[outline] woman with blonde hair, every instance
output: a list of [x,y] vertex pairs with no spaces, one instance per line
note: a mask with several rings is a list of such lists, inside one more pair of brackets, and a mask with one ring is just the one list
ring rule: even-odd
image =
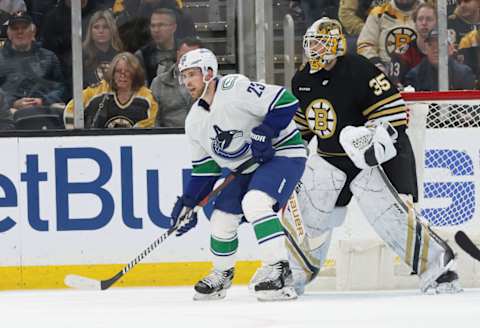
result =
[[102,10],[94,13],[90,19],[87,30],[85,40],[83,44],[83,61],[84,87],[90,86],[96,84],[102,80],[109,65],[114,56],[123,50],[123,45],[116,26],[114,17],[109,10]]
[[[154,127],[158,106],[150,90],[145,85],[145,74],[141,65],[136,57],[132,54],[128,52],[122,52],[114,57],[105,75],[105,79],[101,81],[98,85],[86,88],[83,92],[83,99],[85,128],[129,128],[133,127],[144,128],[149,128]],[[71,128],[74,120],[74,105],[72,99],[67,105],[64,114],[65,127]]]

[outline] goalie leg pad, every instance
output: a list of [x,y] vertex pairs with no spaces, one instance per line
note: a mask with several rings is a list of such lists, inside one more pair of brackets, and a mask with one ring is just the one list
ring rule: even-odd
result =
[[294,280],[295,288],[298,294],[302,294],[305,285],[316,277],[326,257],[330,242],[333,228],[341,225],[344,221],[347,208],[336,208],[335,204],[346,180],[346,174],[330,164],[320,157],[313,154],[308,160],[304,174],[293,195],[289,200],[281,218],[287,234],[286,244]]
[[431,235],[428,229],[426,229],[416,220],[412,202],[408,200],[405,202],[409,208],[408,212],[400,205],[385,184],[377,168],[373,167],[361,171],[357,177],[352,181],[350,188],[361,210],[376,232],[384,241],[405,263],[411,267],[413,272],[419,274],[421,279],[421,286],[429,285],[449,268],[449,263],[453,258],[447,259],[447,252]]

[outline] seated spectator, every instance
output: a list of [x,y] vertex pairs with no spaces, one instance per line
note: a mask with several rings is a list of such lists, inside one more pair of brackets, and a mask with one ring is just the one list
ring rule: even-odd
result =
[[471,32],[461,39],[459,46],[458,57],[461,57],[464,64],[468,65],[473,71],[476,77],[476,88],[480,90],[480,34],[479,29]]
[[27,10],[25,4],[23,0],[0,0],[0,47],[2,46],[3,42],[7,37],[7,33],[6,33],[9,16],[13,14],[19,12],[24,12]]
[[151,13],[158,8],[165,8],[174,11],[176,17],[177,27],[174,35],[177,40],[187,37],[191,37],[195,36],[195,29],[192,17],[187,13],[182,10],[179,4],[182,1],[168,0],[116,0],[113,7],[113,11],[116,17],[117,24],[121,38],[125,46],[125,49],[133,53],[148,43],[150,39],[149,28]]
[[393,61],[398,63],[399,74],[397,84],[401,87],[404,83],[404,77],[407,72],[420,63],[425,56],[426,50],[426,43],[425,39],[427,38],[429,32],[435,28],[437,24],[437,12],[435,7],[428,3],[422,3],[417,7],[412,16],[415,25],[415,29],[417,33],[417,37],[408,44],[408,48],[403,54],[394,56]]
[[151,89],[154,96],[158,103],[159,107],[156,123],[156,127],[184,127],[185,123],[185,118],[193,103],[192,97],[184,85],[179,83],[179,74],[177,64],[182,55],[189,51],[203,47],[202,42],[195,38],[185,38],[179,42],[177,53],[177,63],[172,64],[170,68],[165,72],[155,77],[151,85]]
[[83,84],[84,88],[91,85],[96,84],[102,80],[109,65],[115,55],[122,51],[123,46],[118,33],[113,16],[109,10],[99,10],[91,17],[86,34],[86,38],[83,44]]
[[[122,52],[114,57],[108,70],[107,69],[106,79],[101,81],[97,86],[86,88],[83,92],[84,118],[85,128],[129,128],[133,127],[144,128],[150,128],[154,126],[155,120],[157,114],[158,106],[152,95],[151,91],[145,85],[145,77],[143,69],[138,60],[133,54],[126,52]],[[64,114],[65,127],[71,128],[74,120],[74,104],[72,99],[67,105]]]
[[[40,36],[44,47],[54,52],[59,58],[65,79],[66,90],[64,99],[67,100],[72,97],[72,60],[71,37],[71,0],[59,0],[56,6],[43,16],[42,33]],[[82,30],[87,32],[87,26],[90,18],[98,7],[94,0],[81,0],[82,16]]]
[[176,17],[173,11],[169,9],[160,8],[153,11],[150,18],[150,32],[152,41],[138,50],[135,54],[139,59],[147,74],[147,83],[149,86],[155,76],[167,70],[170,66],[176,62],[176,42],[174,35],[177,26],[176,23]]
[[356,53],[356,45],[358,37],[370,12],[374,7],[383,5],[385,3],[389,0],[340,0],[338,12],[338,16],[341,23],[345,28],[348,51]]
[[416,38],[412,16],[417,6],[421,3],[420,0],[391,0],[382,6],[378,6],[372,9],[358,38],[357,50],[358,54],[362,55],[368,59],[392,79],[397,82],[400,71],[392,60],[392,56],[401,55],[408,49],[408,45],[412,40]]
[[12,114],[6,101],[6,94],[0,88],[0,130],[13,130],[15,127],[12,117]]
[[6,102],[10,108],[19,109],[49,105],[63,102],[64,80],[59,61],[53,52],[43,48],[34,42],[35,32],[35,27],[30,16],[24,13],[19,13],[14,15],[10,18],[7,31],[8,39],[4,47],[0,49],[0,86],[6,94]]
[[458,0],[456,8],[453,14],[448,17],[447,25],[449,29],[452,29],[456,32],[457,40],[460,40],[467,34],[471,31],[477,29],[476,25],[480,23],[480,0]]
[[[405,78],[406,84],[414,87],[416,91],[439,91],[438,74],[438,32],[435,28],[428,35],[426,39],[426,56],[420,63],[407,73]],[[451,57],[454,51],[453,40],[448,40],[449,48],[448,70],[449,80],[449,90],[460,90],[475,89],[475,80],[472,70],[467,66],[459,63]]]

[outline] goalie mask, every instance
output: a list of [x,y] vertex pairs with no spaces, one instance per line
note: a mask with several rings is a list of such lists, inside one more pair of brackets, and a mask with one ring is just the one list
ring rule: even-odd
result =
[[318,72],[330,63],[337,57],[345,55],[346,49],[346,40],[342,30],[342,26],[338,21],[327,17],[323,17],[312,24],[307,30],[303,39],[303,47],[307,58],[310,64],[310,73],[312,74]]

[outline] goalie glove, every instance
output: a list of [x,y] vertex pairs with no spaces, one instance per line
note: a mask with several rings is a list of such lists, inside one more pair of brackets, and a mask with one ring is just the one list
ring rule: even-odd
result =
[[340,143],[351,160],[358,168],[363,169],[384,163],[396,156],[397,151],[394,145],[398,134],[394,128],[388,124],[384,124],[370,128],[363,126],[359,127],[347,126],[343,128],[340,134]]
[[172,210],[171,215],[171,222],[172,226],[181,225],[176,231],[176,236],[180,236],[184,234],[196,226],[198,220],[197,217],[197,213],[192,210],[195,206],[195,202],[188,197],[183,196],[181,197],[177,197],[177,200]]

